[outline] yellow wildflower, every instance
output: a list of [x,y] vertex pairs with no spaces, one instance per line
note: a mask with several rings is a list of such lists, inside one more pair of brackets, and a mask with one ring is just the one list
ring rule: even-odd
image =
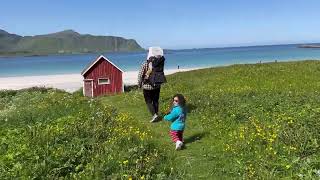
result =
[[128,164],[128,160],[124,160],[126,161],[123,161],[123,164]]

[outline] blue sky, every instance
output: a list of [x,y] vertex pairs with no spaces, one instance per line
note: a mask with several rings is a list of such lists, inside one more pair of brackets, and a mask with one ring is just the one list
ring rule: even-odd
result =
[[221,1],[213,0],[163,0],[159,1],[143,0],[119,0],[115,1],[99,0],[30,0],[26,1],[16,0],[2,0],[0,8],[0,28],[12,33],[23,35],[30,35],[45,34],[68,29],[72,29],[78,32],[99,35],[112,35],[135,39],[145,48],[152,45],[157,45],[167,48],[175,49],[251,45],[314,42],[320,42],[320,0],[225,0]]

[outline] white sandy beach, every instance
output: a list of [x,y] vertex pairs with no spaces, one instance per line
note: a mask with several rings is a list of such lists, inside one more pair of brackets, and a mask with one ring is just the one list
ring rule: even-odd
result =
[[[25,88],[33,87],[37,86],[38,87],[50,87],[64,90],[69,92],[73,92],[77,90],[82,87],[83,78],[80,74],[74,74],[54,75],[32,76],[9,77],[0,77],[0,90],[8,89],[13,90],[17,90]],[[133,85],[137,84],[138,71],[128,71],[123,74],[124,85]],[[179,72],[194,70],[199,68],[192,68],[188,69],[171,69],[165,70],[165,74],[167,75]]]

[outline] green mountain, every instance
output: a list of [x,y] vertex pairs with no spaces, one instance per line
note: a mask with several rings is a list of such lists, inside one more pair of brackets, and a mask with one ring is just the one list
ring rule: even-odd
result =
[[0,55],[37,55],[58,54],[83,53],[106,52],[112,52],[135,51],[142,50],[141,46],[133,39],[126,39],[121,37],[109,36],[97,36],[86,34],[80,34],[72,30],[67,30],[50,34],[43,35],[29,36],[20,36],[15,34],[11,34],[5,31],[0,29]]
[[11,34],[5,31],[0,29],[0,53],[5,52],[11,51],[11,50],[15,48],[15,45],[19,42],[22,37],[14,34]]

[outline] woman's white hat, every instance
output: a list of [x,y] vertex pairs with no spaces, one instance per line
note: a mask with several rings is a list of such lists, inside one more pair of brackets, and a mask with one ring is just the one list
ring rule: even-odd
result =
[[147,59],[151,58],[149,57],[158,56],[163,56],[163,49],[159,47],[149,47],[149,50]]

